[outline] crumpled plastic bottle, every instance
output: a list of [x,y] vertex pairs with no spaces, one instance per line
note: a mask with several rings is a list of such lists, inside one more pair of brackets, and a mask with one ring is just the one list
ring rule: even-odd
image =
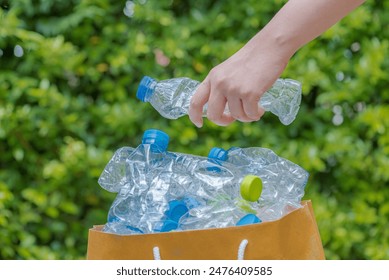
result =
[[[169,140],[169,136],[163,132],[155,129],[146,130],[142,139],[142,144],[135,148],[125,147],[118,149],[113,156],[104,169],[98,180],[101,187],[107,190],[118,194],[110,208],[108,215],[108,220],[103,231],[113,232],[121,234],[144,233],[149,231],[148,227],[153,221],[149,221],[148,226],[141,220],[148,209],[144,208],[147,203],[147,196],[152,179],[148,174],[152,171],[164,169],[164,163],[163,158],[168,146]],[[160,217],[163,213],[155,212]]]
[[[247,212],[237,206],[235,202],[245,200],[250,201],[254,201],[258,200],[261,192],[262,184],[258,177],[248,174],[241,173],[239,169],[232,165],[220,166],[212,162],[208,158],[169,152],[166,155],[170,161],[169,166],[163,173],[156,174],[155,172],[148,175],[155,177],[147,195],[155,206],[156,200],[161,200],[161,204],[165,205],[169,204],[169,209],[164,211],[164,217],[154,229],[154,231],[166,231],[168,228],[177,230],[193,228],[222,227],[230,225],[235,225]],[[179,205],[180,213],[179,218],[172,219],[171,216],[173,202],[176,209]],[[226,223],[227,219],[222,217],[220,213],[228,213],[231,209],[235,209],[236,215],[228,218],[229,223]],[[145,214],[146,219],[144,222],[150,221],[149,215]],[[187,213],[181,209],[187,208]],[[163,189],[164,193],[159,192]],[[212,221],[208,220],[212,217]]]
[[[144,76],[140,83],[136,95],[138,99],[144,102],[148,102],[164,117],[170,119],[175,119],[188,114],[190,100],[195,93],[200,82],[184,77],[158,81],[150,77]],[[301,101],[301,83],[291,79],[277,79],[273,86],[269,90],[264,93],[259,102],[260,106],[276,115],[284,125],[288,125],[294,121],[298,113]],[[206,116],[207,106],[204,106],[203,115]],[[224,112],[228,113],[228,107]]]
[[263,190],[255,209],[259,217],[264,221],[275,220],[280,218],[292,210],[300,207],[300,203],[304,193],[305,186],[309,176],[308,172],[298,165],[288,160],[278,156],[269,149],[257,147],[243,148],[234,147],[228,150],[218,148],[213,148],[208,155],[222,166],[227,163],[238,166],[245,172],[258,176],[262,180],[263,186]]

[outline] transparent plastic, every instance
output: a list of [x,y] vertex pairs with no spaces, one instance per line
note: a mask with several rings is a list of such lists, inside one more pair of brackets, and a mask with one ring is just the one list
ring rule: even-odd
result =
[[[104,231],[120,234],[135,234],[187,229],[191,226],[196,226],[205,228],[219,224],[218,227],[233,225],[248,212],[244,208],[240,209],[237,203],[245,200],[240,196],[240,184],[246,175],[234,166],[227,163],[222,166],[204,157],[162,151],[151,148],[152,144],[143,144],[134,149],[127,147],[119,149],[115,154],[100,177],[99,182],[102,187],[118,194],[109,210],[108,219]],[[229,217],[228,221],[222,216],[223,208],[227,211],[232,208],[236,208],[233,216]],[[201,222],[195,222],[201,216],[192,213],[200,214],[203,210],[208,212]],[[212,222],[203,220],[208,216],[213,218]],[[247,202],[249,208],[253,202]],[[204,226],[200,223],[212,223]],[[186,207],[188,213],[182,211]],[[118,168],[119,172],[115,172]]]
[[[277,155],[269,149],[259,147],[241,148],[234,147],[226,151],[222,149],[216,148],[211,150],[210,154],[219,160],[220,165],[227,163],[232,164],[241,168],[242,172],[253,174],[261,178],[263,185],[262,194],[257,203],[254,207],[262,221],[276,220],[293,210],[300,207],[300,203],[303,196],[305,187],[309,177],[309,173],[298,165]],[[216,155],[220,155],[218,159]]]
[[[191,99],[200,83],[199,82],[186,77],[157,81],[152,78],[145,76],[142,80],[138,88],[137,95],[138,99],[144,102],[148,102],[164,117],[170,119],[176,119],[188,114]],[[290,125],[295,119],[299,110],[301,101],[301,83],[291,79],[278,79],[270,89],[264,93],[259,103],[265,110],[274,113],[284,125]],[[203,115],[206,116],[207,106],[204,106]],[[228,107],[224,112],[228,113]]]
[[[108,191],[118,193],[109,210],[107,221],[103,231],[119,234],[140,234],[169,231],[233,226],[278,219],[299,207],[309,175],[303,168],[285,159],[278,156],[271,150],[257,147],[247,148],[233,148],[226,150],[215,148],[211,150],[208,157],[204,157],[167,151],[169,139],[167,135],[153,130],[145,132],[142,142],[137,148],[124,147],[117,150],[103,171],[98,181],[101,186]],[[263,189],[258,199],[249,201],[242,198],[241,191],[241,184],[248,175],[253,175],[260,178]]]

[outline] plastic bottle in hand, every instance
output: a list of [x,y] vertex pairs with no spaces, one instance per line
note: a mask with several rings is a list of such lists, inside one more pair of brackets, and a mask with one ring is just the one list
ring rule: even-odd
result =
[[[140,83],[136,95],[138,99],[144,102],[150,102],[153,107],[164,117],[170,119],[175,119],[188,114],[191,99],[200,83],[200,82],[184,77],[158,81],[150,77],[144,76]],[[261,97],[259,104],[260,106],[278,116],[279,120],[285,125],[288,125],[294,121],[299,110],[301,99],[301,83],[291,79],[277,79],[273,86]],[[206,105],[203,111],[203,115],[206,116]],[[228,113],[228,107],[224,112]]]

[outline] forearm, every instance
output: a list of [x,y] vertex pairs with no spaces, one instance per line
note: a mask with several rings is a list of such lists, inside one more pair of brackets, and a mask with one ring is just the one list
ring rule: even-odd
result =
[[285,58],[290,58],[300,47],[313,40],[332,26],[365,1],[366,0],[289,0],[283,7],[263,29],[255,36],[250,41],[247,45],[247,47],[259,45],[263,48],[268,48],[279,52]]

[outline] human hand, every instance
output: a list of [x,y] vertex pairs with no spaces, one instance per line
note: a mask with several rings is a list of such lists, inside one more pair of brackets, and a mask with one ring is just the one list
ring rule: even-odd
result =
[[[196,126],[201,127],[203,123],[202,116],[203,106],[208,102],[207,118],[218,125],[227,125],[236,120],[247,122],[259,120],[265,111],[258,104],[259,100],[266,90],[270,88],[283,71],[292,55],[301,47],[318,36],[366,0],[320,0],[315,1],[305,0],[289,0],[263,29],[235,54],[219,65],[213,68],[205,79],[200,85],[191,100],[189,111],[189,117]],[[227,104],[230,113],[223,113]]]
[[[251,41],[235,54],[225,61],[212,69],[204,80],[199,86],[191,101],[189,109],[189,115],[190,119],[196,126],[200,127],[203,125],[202,114],[204,105],[207,104],[207,118],[216,124],[222,126],[226,126],[236,120],[243,122],[247,122],[258,121],[266,111],[258,105],[261,97],[274,83],[281,74],[287,64],[289,58],[277,53],[277,49],[268,48],[266,44],[260,44]],[[227,104],[229,113],[224,112]]]

